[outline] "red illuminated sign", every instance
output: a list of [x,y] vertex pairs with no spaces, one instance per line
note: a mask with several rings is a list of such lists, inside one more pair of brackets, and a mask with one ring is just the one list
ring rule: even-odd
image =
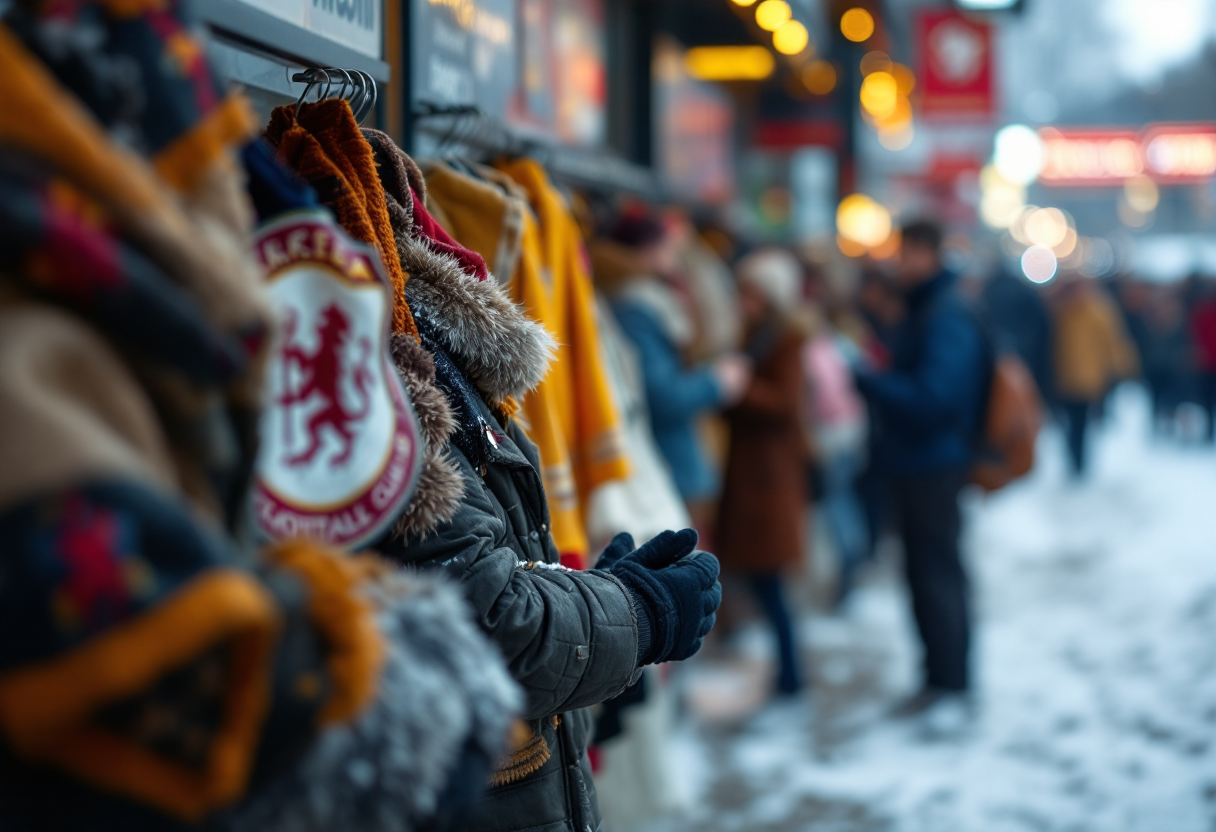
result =
[[1162,125],[1148,127],[1143,138],[1143,151],[1147,172],[1157,180],[1165,183],[1178,182],[1205,181],[1216,176],[1216,125]]
[[1120,130],[1061,130],[1046,128],[1038,132],[1043,142],[1044,162],[1038,178],[1041,183],[1079,186],[1088,185],[1117,185],[1136,175],[1143,173],[1144,167],[1140,135],[1134,131]]
[[1127,130],[1087,130],[1044,128],[1038,132],[1043,142],[1044,162],[1038,181],[1046,185],[1069,186],[1120,185],[1135,176],[1146,175],[1163,184],[1208,181],[1216,176],[1216,124],[1158,124],[1149,126],[1142,132]]
[[983,22],[968,18],[951,11],[924,11],[917,18],[921,112],[928,117],[949,117],[988,118],[994,113],[995,105],[991,26]]

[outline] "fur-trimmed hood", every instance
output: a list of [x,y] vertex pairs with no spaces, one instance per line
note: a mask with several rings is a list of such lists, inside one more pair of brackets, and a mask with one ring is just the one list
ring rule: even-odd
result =
[[512,397],[520,397],[543,381],[557,346],[543,326],[533,321],[504,292],[492,274],[481,280],[485,262],[442,232],[423,206],[423,191],[415,184],[422,181],[416,164],[384,135],[370,135],[390,206],[399,257],[410,277],[405,295],[413,314],[421,319],[486,399],[495,404]]
[[[384,190],[400,263],[409,277],[404,294],[413,316],[453,358],[488,403],[498,405],[535,387],[544,377],[556,346],[549,333],[508,298],[479,257],[446,236],[424,209],[425,182],[416,164],[382,132],[364,129],[364,135],[371,144]],[[416,494],[394,530],[394,538],[423,538],[454,517],[464,496],[465,484],[446,448],[456,428],[456,419],[445,395],[436,387],[433,356],[412,338],[401,336],[394,339],[392,351],[396,366],[407,386],[420,421],[426,445],[424,461]]]

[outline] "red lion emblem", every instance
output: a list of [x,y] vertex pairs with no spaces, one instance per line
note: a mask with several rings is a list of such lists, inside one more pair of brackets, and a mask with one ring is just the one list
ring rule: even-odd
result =
[[[353,381],[362,402],[357,409],[350,409],[342,402],[343,356],[350,334],[351,322],[346,313],[334,302],[322,309],[317,329],[317,347],[311,354],[294,340],[297,322],[294,310],[287,315],[285,344],[281,352],[282,370],[286,389],[277,402],[284,408],[284,438],[287,449],[294,445],[292,408],[306,403],[318,396],[323,404],[308,419],[306,426],[308,444],[304,450],[286,457],[285,464],[292,468],[311,463],[323,446],[322,428],[329,427],[342,443],[342,449],[328,461],[331,468],[342,465],[349,460],[353,452],[357,426],[370,412],[370,387],[372,380],[368,367],[372,343],[365,337],[359,339],[360,356],[353,364]],[[299,368],[302,378],[294,391],[290,386],[292,365]]]

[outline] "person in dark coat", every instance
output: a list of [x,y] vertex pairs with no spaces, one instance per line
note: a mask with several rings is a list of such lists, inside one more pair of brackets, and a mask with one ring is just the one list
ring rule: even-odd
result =
[[793,630],[784,596],[783,573],[799,565],[804,555],[805,443],[801,415],[804,375],[801,355],[808,328],[799,319],[801,268],[794,256],[782,250],[761,250],[745,258],[738,266],[740,301],[747,327],[748,352],[755,364],[755,373],[741,400],[726,412],[730,428],[730,446],[718,519],[717,550],[725,569],[745,575],[778,641],[779,671],[775,689],[784,696],[799,692],[802,682]]
[[981,296],[982,309],[999,349],[1018,355],[1030,371],[1042,396],[1051,397],[1054,383],[1052,370],[1053,358],[1052,346],[1053,330],[1051,316],[1041,295],[1026,279],[1002,267],[984,285]]
[[1187,400],[1193,375],[1195,351],[1181,298],[1172,290],[1161,289],[1157,294],[1147,316],[1146,338],[1141,358],[1143,374],[1148,384],[1151,396],[1155,430],[1167,434],[1174,425],[1174,415],[1178,405]]
[[[450,239],[425,211],[423,186],[409,157],[381,141],[380,173],[397,207],[392,213],[399,258],[410,277],[405,294],[431,367],[431,380],[450,405],[451,430],[439,458],[464,486],[456,501],[437,500],[427,519],[404,516],[405,527],[382,541],[379,550],[403,564],[456,577],[481,627],[501,651],[511,674],[524,690],[526,726],[511,754],[495,766],[489,792],[468,818],[449,832],[598,832],[601,821],[586,751],[593,724],[588,707],[615,697],[638,678],[642,666],[691,657],[713,624],[721,595],[716,558],[696,549],[695,531],[666,532],[636,549],[628,535],[619,535],[599,559],[595,570],[580,572],[563,567],[550,532],[548,504],[540,476],[537,450],[511,415],[509,400],[523,395],[544,377],[552,347],[548,334],[509,300],[491,275],[479,280],[480,259]],[[396,164],[404,165],[404,175],[392,176]]]
[[958,496],[968,479],[975,439],[981,423],[989,369],[985,339],[977,321],[955,288],[956,277],[942,267],[941,252],[942,231],[935,223],[920,221],[904,226],[897,278],[909,305],[905,329],[888,372],[858,372],[858,386],[882,418],[883,430],[877,450],[879,463],[889,474],[905,555],[905,567],[915,618],[924,651],[923,689],[900,709],[901,715],[923,715],[927,727],[956,728],[969,713],[970,665],[970,620],[967,577],[959,552],[961,521]]

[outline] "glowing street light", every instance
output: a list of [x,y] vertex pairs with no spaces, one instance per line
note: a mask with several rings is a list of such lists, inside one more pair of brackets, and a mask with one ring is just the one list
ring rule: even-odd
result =
[[770,32],[774,32],[781,28],[785,23],[791,20],[792,12],[788,3],[783,0],[765,0],[756,7],[755,17],[758,27]]
[[809,42],[809,35],[807,30],[801,22],[794,20],[789,20],[778,28],[773,34],[773,44],[775,49],[783,55],[796,55],[802,52],[807,46]]
[[889,116],[895,112],[899,103],[898,85],[895,78],[890,73],[881,71],[868,74],[862,83],[860,93],[860,102],[865,111],[876,118],[883,118]]
[[715,47],[696,47],[688,50],[685,55],[685,66],[690,76],[701,80],[714,81],[735,81],[762,80],[768,78],[775,70],[775,58],[769,50],[762,46],[719,46]]
[[1036,245],[1026,249],[1021,258],[1021,265],[1024,275],[1031,281],[1037,284],[1045,284],[1054,278],[1058,269],[1058,260],[1055,253],[1049,248]]
[[846,240],[870,248],[875,248],[886,242],[892,231],[892,219],[889,211],[871,198],[862,194],[853,194],[842,200],[838,207],[837,216],[837,228],[840,236]]
[[1016,184],[1029,185],[1036,180],[1043,165],[1044,158],[1043,143],[1037,132],[1025,125],[1012,125],[1001,129],[996,135],[993,162],[995,168],[1005,179]]
[[859,43],[867,40],[874,34],[875,26],[873,17],[866,9],[858,7],[847,10],[843,15],[840,24],[842,34],[850,41]]
[[837,73],[835,68],[830,62],[823,60],[816,60],[805,67],[802,73],[802,80],[808,91],[815,95],[826,95],[832,92],[837,82]]

